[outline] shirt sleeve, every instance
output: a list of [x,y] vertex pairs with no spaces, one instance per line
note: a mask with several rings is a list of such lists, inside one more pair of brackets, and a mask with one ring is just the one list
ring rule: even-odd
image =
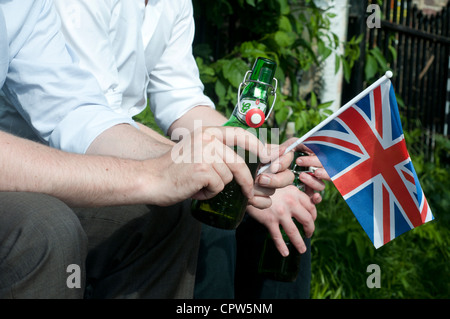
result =
[[[192,53],[192,46],[195,30],[193,14],[193,9],[191,1],[178,1],[176,5],[171,3],[170,10],[178,10],[174,25],[165,25],[166,21],[163,16],[160,19],[161,27],[167,30],[171,30],[167,42],[159,45],[165,45],[164,51],[156,64],[150,71],[150,83],[148,87],[148,95],[149,103],[157,123],[162,130],[166,133],[173,122],[182,116],[191,109],[199,105],[205,105],[214,108],[214,103],[207,96],[203,94],[204,87],[200,79],[198,67]],[[148,56],[147,60],[152,59],[152,56]]]
[[[14,21],[11,17],[12,32],[10,36],[10,63],[6,81],[3,90],[6,96],[13,104],[22,116],[35,130],[41,138],[51,146],[67,151],[79,153],[84,153],[95,138],[105,130],[117,124],[125,123],[136,125],[130,117],[117,114],[110,109],[104,96],[95,78],[88,72],[82,70],[73,51],[66,44],[64,38],[59,30],[60,22],[51,1],[33,1],[33,8],[25,15],[16,16]],[[20,7],[11,9],[12,12],[19,12]],[[22,3],[18,1],[11,3]]]
[[6,77],[9,61],[9,52],[8,47],[7,32],[4,18],[2,9],[0,7],[0,88],[2,87]]

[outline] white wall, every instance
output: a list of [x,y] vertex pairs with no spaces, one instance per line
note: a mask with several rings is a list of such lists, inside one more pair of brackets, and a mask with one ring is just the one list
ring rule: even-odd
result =
[[[322,102],[327,102],[333,100],[334,102],[330,107],[333,111],[337,110],[340,106],[343,82],[344,81],[342,67],[336,75],[335,72],[335,58],[332,54],[325,62],[322,72],[322,79],[324,84],[324,88],[321,93],[320,97]],[[337,15],[331,21],[331,29],[339,38],[342,42],[346,40],[348,21],[349,0],[316,0],[315,3],[322,8],[333,6],[329,11]],[[343,48],[341,45],[340,52],[343,53]]]

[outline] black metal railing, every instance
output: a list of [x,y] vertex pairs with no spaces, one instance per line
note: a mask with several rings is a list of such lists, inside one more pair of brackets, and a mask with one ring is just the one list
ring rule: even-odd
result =
[[[366,10],[371,1],[365,1],[355,0],[350,12],[349,27],[349,36],[361,34],[365,35],[365,42],[361,44],[361,61],[353,70],[352,82],[357,81],[356,83],[347,84],[344,88],[345,92],[343,99],[348,98],[362,89],[366,49],[372,49],[376,47],[382,51],[384,57],[392,57],[389,67],[394,73],[392,81],[396,91],[402,102],[401,114],[406,117],[406,124],[408,129],[421,128],[425,152],[431,156],[434,146],[434,138],[437,133],[448,137],[449,113],[449,91],[450,21],[450,4],[435,15],[426,15],[414,6],[412,0],[392,0],[384,1],[380,8],[382,15],[380,28],[368,28],[366,22],[369,14]],[[392,55],[389,51],[390,47],[395,48],[396,54]]]

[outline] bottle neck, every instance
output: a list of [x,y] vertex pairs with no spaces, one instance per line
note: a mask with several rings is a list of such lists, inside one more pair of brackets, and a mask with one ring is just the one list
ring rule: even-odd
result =
[[244,116],[238,112],[238,107],[236,106],[233,112],[228,120],[224,125],[227,126],[241,127],[245,129],[249,127],[248,126],[245,120],[245,116]]
[[235,127],[239,127],[254,135],[264,144],[266,144],[267,140],[266,134],[263,132],[265,131],[261,131],[260,132],[261,128],[255,128],[251,127],[246,123],[245,118],[243,121],[238,114],[238,116],[235,115],[236,110],[235,110],[228,120],[223,126]]
[[250,78],[251,81],[255,81],[264,83],[270,85],[272,84],[274,76],[275,76],[276,64],[275,62],[268,59],[262,58],[258,58],[255,62],[254,67],[253,65],[252,72]]
[[[232,116],[233,116],[242,124],[247,126],[256,128],[261,126],[264,122],[267,114],[268,102],[269,95],[273,93],[274,89],[272,84],[276,67],[275,62],[262,58],[258,58],[255,62],[248,80],[247,79],[248,71],[239,89],[240,94],[238,103],[235,108]],[[244,89],[240,92],[242,85],[245,85]]]

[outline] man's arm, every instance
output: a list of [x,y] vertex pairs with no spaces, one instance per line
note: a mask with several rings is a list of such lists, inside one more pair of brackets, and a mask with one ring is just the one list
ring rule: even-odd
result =
[[[186,113],[180,118],[175,121],[169,128],[168,132],[168,136],[171,137],[173,132],[178,129],[187,129],[190,131],[194,130],[195,121],[197,120],[201,121],[199,125],[206,125],[221,126],[228,120],[224,116],[214,109],[209,106],[200,105],[193,108]],[[175,138],[178,136],[174,136]]]
[[158,134],[152,130],[141,125],[139,129],[127,124],[119,124],[106,130],[95,139],[90,145],[86,153],[87,154],[115,156],[125,158],[142,160],[145,159],[158,157],[170,151],[174,144],[174,143]]
[[149,127],[140,123],[137,123],[138,126],[141,132],[146,134],[150,136],[154,139],[164,144],[169,144],[167,145],[173,146],[175,143],[166,137],[157,132]]
[[[163,206],[174,204],[188,198],[206,199],[215,196],[233,177],[241,186],[244,193],[249,199],[253,199],[253,179],[244,161],[237,156],[230,148],[224,146],[225,140],[220,137],[231,136],[238,146],[245,147],[255,153],[261,153],[263,146],[254,136],[242,130],[231,128],[202,128],[178,144],[176,149],[166,153],[160,157],[141,161],[105,156],[83,155],[65,152],[5,133],[0,131],[0,183],[0,191],[16,191],[44,193],[59,198],[71,206],[92,206],[142,204],[153,204]],[[194,153],[194,146],[201,142],[204,147]],[[214,161],[211,161],[211,149],[215,155]]]
[[[145,15],[143,35],[144,39],[146,64],[150,80],[147,92],[151,108],[157,124],[165,134],[172,137],[172,132],[168,129],[178,120],[183,121],[181,117],[186,117],[197,106],[201,106],[208,112],[207,107],[214,108],[214,104],[208,97],[203,94],[204,86],[201,81],[196,61],[192,53],[192,43],[195,33],[195,29],[192,4],[192,0],[182,0],[173,2],[163,1],[149,2]],[[216,122],[212,125],[219,126],[226,121],[223,117],[222,121]],[[179,125],[177,127],[186,128],[189,126]],[[207,113],[213,115],[219,113]]]
[[[199,72],[192,53],[192,43],[194,24],[192,12],[192,5],[190,1],[185,1],[189,7],[180,14],[184,19],[168,26],[174,31],[170,39],[174,39],[167,44],[163,54],[154,68],[150,68],[150,85],[149,89],[150,99],[154,114],[159,115],[159,122],[168,126],[168,134],[176,140],[183,131],[194,129],[197,120],[202,120],[201,125],[221,126],[228,120],[213,108],[210,99],[203,94],[203,86],[199,78]],[[252,206],[248,205],[248,210],[251,214],[261,216],[265,214],[277,212],[277,206],[281,211],[285,206],[283,202],[288,195],[292,202],[299,203],[283,215],[282,219],[287,220],[285,216],[289,213],[308,224],[304,226],[309,230],[313,229],[313,218],[308,218],[317,214],[314,205],[305,204],[307,208],[300,206],[299,199],[305,200],[302,192],[295,188],[291,188],[274,198],[281,198],[273,203],[272,207],[263,212]],[[273,230],[272,235],[278,230],[277,247],[282,251],[285,245],[279,232],[280,218],[266,218],[268,228]],[[256,180],[261,182],[263,177],[267,177],[270,182],[264,186],[279,184],[281,177],[276,174],[263,174]],[[299,251],[304,251],[304,244],[297,230],[291,237]],[[149,66],[154,62],[154,54],[146,53]],[[193,106],[197,106],[186,111],[186,106]],[[182,114],[171,121],[173,115]],[[295,227],[290,217],[289,222]],[[174,75],[179,80],[174,81]],[[209,103],[195,101],[209,101]],[[166,72],[171,69],[175,72]],[[190,72],[181,72],[188,69]],[[163,24],[169,20],[163,20]],[[163,124],[163,130],[167,129]],[[282,221],[283,227],[286,222]]]
[[[247,209],[250,215],[261,223],[265,225],[270,232],[278,249],[282,255],[287,255],[288,251],[280,232],[279,225],[282,225],[292,242],[299,252],[303,253],[306,249],[304,242],[297,228],[292,220],[293,217],[302,224],[307,237],[311,237],[314,231],[314,222],[317,216],[316,204],[320,203],[322,197],[315,191],[320,191],[324,189],[324,184],[320,180],[321,176],[314,177],[307,174],[301,174],[301,180],[307,185],[308,193],[302,192],[293,186],[277,189],[271,197],[271,201],[272,205],[266,209],[262,209],[249,205]],[[169,132],[173,132],[183,127],[192,129],[195,120],[201,120],[203,125],[221,125],[226,121],[225,117],[215,110],[204,106],[198,106],[191,110],[171,125]],[[262,174],[256,180],[255,191],[257,195],[261,189],[258,184],[264,185],[260,182],[265,182],[262,177],[270,178],[271,185],[281,185],[280,178],[277,174]],[[311,156],[303,161],[308,161],[305,165],[321,166],[316,156]],[[296,138],[284,143],[285,148],[290,145]],[[322,173],[323,169],[319,169],[315,172]],[[286,160],[285,157],[280,160]]]
[[[138,161],[131,161],[117,158],[100,156],[91,156],[68,153],[37,143],[8,134],[0,131],[0,175],[0,191],[19,191],[44,193],[57,197],[72,206],[89,206],[122,204],[140,201],[144,199],[141,194],[141,175],[143,168]],[[156,184],[157,180],[147,174],[148,184],[148,194],[152,193],[151,187]],[[148,197],[149,202],[152,197]]]

